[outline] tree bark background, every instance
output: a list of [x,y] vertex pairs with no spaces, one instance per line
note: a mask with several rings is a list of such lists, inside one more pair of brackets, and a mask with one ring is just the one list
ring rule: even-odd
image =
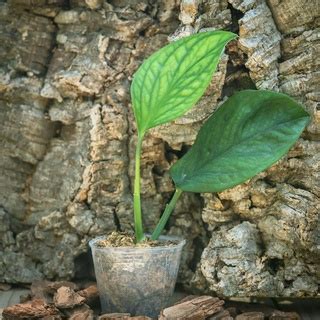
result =
[[168,173],[169,166],[188,149],[204,119],[216,109],[220,102],[235,91],[247,88],[269,89],[286,93],[302,103],[312,116],[312,121],[290,153],[270,169],[236,188],[217,194],[183,194],[166,232],[184,236],[187,240],[179,280],[186,288],[228,296],[314,296],[319,294],[320,271],[319,168],[320,109],[319,40],[320,11],[318,0],[163,0],[157,1],[135,0],[104,1],[100,0],[9,0],[0,2],[0,240],[0,282],[27,283],[39,278],[62,279],[87,276],[91,266],[87,243],[89,239],[115,229],[133,230],[132,191],[135,130],[130,103],[129,87],[132,75],[144,59],[163,45],[180,37],[209,28],[230,30],[239,33],[238,40],[230,43],[208,90],[196,107],[181,119],[153,130],[145,139],[142,161],[143,212],[146,228],[151,230],[174,189]]

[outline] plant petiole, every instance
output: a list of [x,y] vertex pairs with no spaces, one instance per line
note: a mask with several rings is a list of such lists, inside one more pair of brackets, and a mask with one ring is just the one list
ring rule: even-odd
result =
[[176,190],[172,198],[168,204],[167,204],[165,209],[154,231],[151,236],[152,241],[153,240],[157,240],[162,232],[171,214],[175,207],[177,201],[181,195],[183,191],[180,189],[176,189]]
[[134,191],[134,219],[135,233],[136,241],[137,243],[145,239],[144,233],[143,230],[143,226],[141,208],[140,186],[140,160],[141,156],[142,142],[144,134],[140,134],[142,135],[138,135],[138,138],[136,147],[135,158],[135,170]]

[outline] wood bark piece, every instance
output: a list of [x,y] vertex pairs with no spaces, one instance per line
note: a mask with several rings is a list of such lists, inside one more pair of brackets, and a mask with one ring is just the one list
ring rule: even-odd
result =
[[2,314],[3,320],[32,319],[37,319],[47,317],[51,317],[51,319],[62,319],[59,311],[54,305],[45,303],[42,299],[38,299],[24,304],[18,304],[8,307],[4,309]]
[[85,298],[85,303],[90,304],[95,302],[99,297],[99,293],[96,285],[92,285],[82,290],[78,291],[77,290],[77,295],[78,294],[84,298]]
[[68,287],[60,287],[54,296],[54,301],[55,305],[59,308],[71,308],[77,305],[83,304],[84,303],[86,299]]
[[229,311],[227,310],[221,310],[221,311],[214,315],[208,318],[207,320],[232,320],[235,319],[231,316]]
[[69,281],[55,281],[53,282],[49,282],[47,286],[49,290],[50,288],[52,293],[56,292],[59,288],[63,287],[67,287],[71,289],[72,290],[77,291],[79,289],[77,284],[73,282]]
[[146,316],[136,316],[130,317],[132,316],[128,313],[108,313],[110,314],[105,314],[100,316],[98,319],[99,320],[152,320],[152,319]]
[[236,316],[235,320],[264,320],[265,318],[263,313],[261,312],[247,312]]
[[84,305],[79,306],[74,308],[68,312],[67,311],[68,319],[71,320],[93,320],[94,318],[94,313],[92,309],[90,309],[90,307],[84,304]]
[[315,21],[320,14],[320,8],[319,4],[317,0],[290,0],[282,1],[272,0],[268,0],[268,4],[271,9],[276,23],[278,28],[282,33],[286,34],[308,30],[310,26],[314,23],[316,25]]
[[42,299],[48,303],[52,303],[53,301],[53,297],[54,295],[60,287],[68,287],[72,290],[77,290],[78,287],[75,283],[67,281],[59,281],[53,282],[44,280],[40,280],[38,281],[34,281],[31,285],[30,289],[31,291],[31,295],[32,299]]
[[282,311],[276,310],[270,315],[269,320],[299,320],[301,319],[299,315],[295,312],[284,312]]
[[212,315],[222,310],[222,306],[225,302],[218,298],[214,298],[209,296],[201,296],[195,298],[189,299],[185,298],[183,302],[167,308],[162,311],[159,320],[193,320],[191,319],[203,320]]
[[265,300],[264,303],[253,303],[237,301],[228,301],[225,307],[230,313],[234,318],[236,315],[251,312],[261,312],[264,314],[265,318],[269,318],[271,314],[275,311],[274,304],[273,306],[272,302],[268,303]]
[[111,313],[107,314],[104,314],[100,316],[98,320],[116,320],[129,318],[131,316],[130,313]]

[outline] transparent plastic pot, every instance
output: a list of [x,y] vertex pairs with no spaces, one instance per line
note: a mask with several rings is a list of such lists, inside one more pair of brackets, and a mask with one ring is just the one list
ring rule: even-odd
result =
[[89,242],[92,251],[95,271],[100,298],[102,311],[104,313],[129,313],[132,315],[143,315],[151,317],[157,317],[162,309],[166,307],[173,293],[180,263],[181,251],[186,241],[177,237],[165,236],[160,236],[160,241],[172,240],[177,241],[177,245],[135,248],[127,247],[99,247],[95,244],[105,237],[99,237],[94,239]]

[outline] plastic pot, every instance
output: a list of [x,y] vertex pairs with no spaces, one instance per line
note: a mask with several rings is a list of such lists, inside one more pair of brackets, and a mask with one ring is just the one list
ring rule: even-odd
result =
[[99,237],[94,239],[89,242],[92,251],[95,271],[102,309],[103,313],[129,313],[132,315],[145,315],[151,317],[157,317],[161,309],[166,307],[173,293],[175,285],[180,262],[182,248],[186,241],[176,237],[166,236],[161,236],[158,240],[178,240],[177,244],[165,246],[135,248],[131,247],[99,247],[95,244],[105,237]]

